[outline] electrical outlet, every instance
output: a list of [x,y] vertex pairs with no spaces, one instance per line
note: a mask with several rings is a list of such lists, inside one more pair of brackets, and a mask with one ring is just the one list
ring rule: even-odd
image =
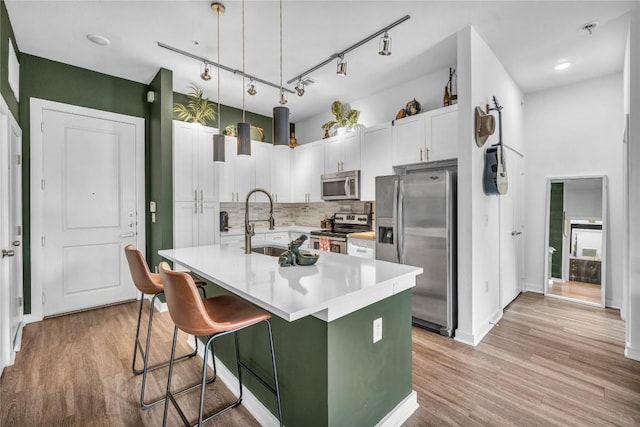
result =
[[382,318],[378,318],[373,321],[373,343],[375,343],[381,340],[382,338]]

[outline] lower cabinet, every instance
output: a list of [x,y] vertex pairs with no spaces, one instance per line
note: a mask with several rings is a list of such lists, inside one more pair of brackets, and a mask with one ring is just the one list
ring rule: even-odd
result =
[[174,202],[174,248],[208,245],[214,244],[215,236],[215,231],[219,220],[218,215],[218,203],[197,202]]

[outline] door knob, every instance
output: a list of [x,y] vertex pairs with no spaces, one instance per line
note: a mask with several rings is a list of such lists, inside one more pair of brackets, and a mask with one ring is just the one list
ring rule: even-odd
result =
[[2,256],[2,258],[8,257],[12,257],[15,255],[15,251],[13,250],[7,250],[3,249],[1,252]]
[[17,247],[21,245],[21,242],[18,240],[12,242],[12,246]]
[[519,235],[523,233],[520,231],[512,231],[511,234],[513,236]]

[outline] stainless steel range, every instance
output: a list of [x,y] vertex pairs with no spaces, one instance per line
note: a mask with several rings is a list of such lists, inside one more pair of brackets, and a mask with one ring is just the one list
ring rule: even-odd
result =
[[310,239],[310,247],[316,250],[324,250],[343,254],[347,254],[347,237],[349,233],[371,231],[371,214],[359,213],[335,213],[333,216],[333,225],[332,229],[312,231]]

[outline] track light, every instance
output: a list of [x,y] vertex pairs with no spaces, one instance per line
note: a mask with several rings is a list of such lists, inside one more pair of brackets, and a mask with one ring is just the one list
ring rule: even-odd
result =
[[247,93],[252,96],[256,94],[257,93],[255,81],[252,79],[249,80],[248,86]]
[[285,93],[284,90],[281,90],[280,93],[279,103],[282,105],[285,105],[288,101]]
[[392,39],[389,37],[387,32],[385,32],[383,37],[380,39],[379,48],[379,55],[386,56],[392,55],[391,54],[391,43]]
[[201,72],[200,76],[202,80],[207,81],[208,81],[211,79],[211,75],[210,73],[211,69],[209,64],[203,63],[201,68]]
[[338,59],[337,66],[337,70],[336,74],[339,76],[346,76],[347,74],[347,63],[343,56],[340,56]]
[[302,80],[300,79],[294,88],[297,93],[298,96],[303,96],[305,92],[304,85],[302,82]]

